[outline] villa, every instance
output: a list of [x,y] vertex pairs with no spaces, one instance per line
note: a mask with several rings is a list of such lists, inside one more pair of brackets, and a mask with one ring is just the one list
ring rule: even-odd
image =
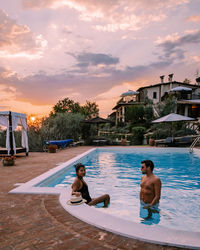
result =
[[[116,125],[120,122],[125,122],[125,118],[126,108],[131,106],[140,105],[145,105],[147,98],[153,102],[154,110],[156,113],[156,106],[161,102],[167,97],[171,95],[175,96],[177,100],[177,108],[176,113],[178,114],[187,116],[195,118],[200,118],[200,78],[196,79],[197,84],[192,84],[185,82],[181,82],[173,81],[173,74],[169,74],[167,83],[164,80],[164,76],[160,76],[160,83],[155,84],[142,87],[135,91],[130,90],[122,94],[120,99],[112,110],[116,110],[115,117]],[[112,117],[114,115],[112,112]]]

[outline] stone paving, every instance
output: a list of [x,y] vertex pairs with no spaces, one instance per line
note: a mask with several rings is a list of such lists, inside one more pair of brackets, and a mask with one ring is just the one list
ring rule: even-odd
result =
[[6,250],[13,249],[53,249],[57,250],[68,249],[89,249],[94,250],[99,249],[146,249],[144,250],[179,249],[174,247],[170,247],[147,243],[137,240],[131,239],[101,230],[77,219],[65,211],[60,204],[58,195],[46,195],[12,194],[7,193],[14,188],[14,183],[24,183],[54,167],[60,162],[64,162],[82,153],[92,147],[82,146],[80,147],[68,148],[64,150],[60,151],[55,154],[43,153],[31,153],[27,158],[23,154],[17,156],[16,165],[11,167],[4,167],[0,162],[0,249]]

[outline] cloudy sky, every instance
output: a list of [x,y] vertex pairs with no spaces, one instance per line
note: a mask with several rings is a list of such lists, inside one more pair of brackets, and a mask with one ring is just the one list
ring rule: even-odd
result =
[[121,94],[129,89],[135,90],[141,86],[158,83],[160,75],[174,73],[174,80],[181,81],[187,78],[195,83],[195,74],[200,67],[200,0],[194,0],[95,0],[8,0],[0,2],[0,110],[8,110],[43,115],[48,114],[54,104],[59,100],[68,97],[83,104],[88,100],[97,102],[99,106],[101,115],[105,117],[112,112],[112,108]]

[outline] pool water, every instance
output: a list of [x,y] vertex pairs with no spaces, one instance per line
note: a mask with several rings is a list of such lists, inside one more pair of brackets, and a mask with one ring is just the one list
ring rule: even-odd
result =
[[[96,197],[108,192],[111,198],[111,203],[108,209],[98,207],[102,212],[114,215],[123,219],[149,225],[158,225],[170,228],[196,232],[200,232],[200,155],[196,153],[190,154],[188,149],[164,148],[102,148],[94,151],[80,161],[86,165],[86,175],[85,180],[88,184],[90,193],[92,197]],[[160,213],[153,213],[151,217],[144,220],[144,210],[141,214],[139,197],[141,174],[141,167],[140,162],[145,159],[149,159],[153,161],[155,165],[154,174],[158,176],[162,182],[162,187],[161,198],[159,207]],[[71,185],[75,177],[75,172],[73,166],[69,169],[63,171],[57,175],[39,184],[39,186],[58,187],[67,187]]]

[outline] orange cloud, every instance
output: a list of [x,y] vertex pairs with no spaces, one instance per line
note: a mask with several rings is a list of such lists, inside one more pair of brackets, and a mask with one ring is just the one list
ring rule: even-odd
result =
[[191,16],[186,19],[186,21],[195,22],[200,22],[200,15],[195,15],[197,16]]
[[200,63],[200,56],[194,56],[192,57],[194,61]]
[[44,49],[47,45],[47,41],[43,39],[42,35],[37,35],[32,32],[26,25],[21,25],[17,24],[15,20],[11,19],[4,11],[0,10],[0,18],[1,22],[0,29],[0,57],[10,58],[23,57],[30,59],[40,58],[42,55]]

